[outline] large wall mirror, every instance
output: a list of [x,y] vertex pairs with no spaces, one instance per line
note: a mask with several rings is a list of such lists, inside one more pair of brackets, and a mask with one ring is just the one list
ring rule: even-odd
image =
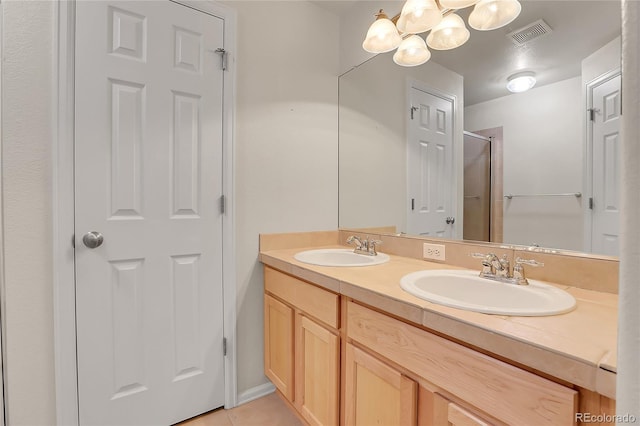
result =
[[[433,51],[430,61],[417,67],[400,67],[393,62],[391,53],[379,54],[339,77],[339,226],[343,228],[395,226],[400,233],[562,249],[617,256],[617,238],[619,139],[617,126],[620,109],[620,2],[614,1],[522,1],[522,14],[505,28],[484,32],[472,30],[468,43],[451,51]],[[533,89],[522,93],[511,93],[505,88],[509,76],[522,71],[534,73],[537,81]],[[430,217],[439,225],[422,229],[412,218],[419,211],[441,212]],[[437,150],[426,149],[442,134],[449,134],[447,143],[436,141]],[[422,129],[431,125],[436,126],[432,137]],[[508,34],[523,29],[516,37]]]

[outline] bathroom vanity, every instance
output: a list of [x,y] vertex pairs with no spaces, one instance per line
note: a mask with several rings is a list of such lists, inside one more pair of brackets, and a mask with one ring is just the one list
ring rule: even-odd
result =
[[[413,296],[400,288],[400,278],[408,273],[428,269],[460,269],[458,265],[429,262],[407,255],[411,250],[407,245],[415,242],[378,234],[390,256],[388,263],[363,267],[330,267],[311,265],[297,261],[295,254],[314,247],[342,247],[348,232],[336,231],[320,233],[261,235],[260,260],[264,263],[265,291],[265,373],[292,408],[309,424],[385,425],[574,425],[587,418],[606,424],[607,416],[615,415],[615,366],[617,294],[559,284],[577,299],[577,309],[565,314],[541,317],[512,317],[471,312],[434,304]],[[589,276],[598,275],[610,265],[601,266]]]

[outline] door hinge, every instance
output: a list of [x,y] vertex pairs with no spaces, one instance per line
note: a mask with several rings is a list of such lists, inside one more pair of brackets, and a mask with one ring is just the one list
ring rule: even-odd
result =
[[415,210],[415,200],[413,197],[411,200],[411,209],[412,211]]
[[225,195],[221,195],[220,200],[220,210],[221,214],[225,214],[226,212],[226,199]]
[[595,108],[590,108],[589,110],[588,108],[589,116],[589,120],[591,121],[595,121],[595,114],[600,111],[599,110]]
[[411,120],[415,119],[414,118],[414,112],[418,110],[418,107],[412,106],[411,106],[410,110]]
[[589,199],[589,209],[593,210],[594,208],[594,200],[591,196]]
[[223,339],[223,356],[226,356],[227,354],[227,340],[225,336]]
[[71,244],[72,248],[76,249],[75,248],[75,234],[72,234],[71,240]]
[[214,52],[220,54],[221,58],[221,68],[223,71],[227,70],[227,64],[228,52],[223,48],[217,48]]

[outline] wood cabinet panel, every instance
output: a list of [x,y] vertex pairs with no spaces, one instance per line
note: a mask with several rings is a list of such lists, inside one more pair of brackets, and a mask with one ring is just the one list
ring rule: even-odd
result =
[[436,402],[435,405],[437,411],[433,416],[443,423],[434,423],[434,426],[491,426],[490,424],[479,417],[466,410],[453,402],[449,401],[445,398],[438,394],[434,394],[434,398]]
[[600,422],[596,422],[592,416],[587,423],[586,419],[586,412],[595,416],[599,415],[608,416],[614,416],[616,413],[615,406],[617,401],[603,396],[595,392],[584,389],[580,389],[580,399],[577,419],[579,425],[588,424],[591,426],[598,426],[612,423]]
[[296,318],[296,365],[295,369],[296,407],[303,417],[312,425],[337,425],[339,412],[339,362],[340,350],[339,337],[333,334],[328,330],[305,316],[298,314]]
[[415,425],[417,421],[417,383],[363,351],[347,343],[346,352],[346,379],[344,404],[345,402],[345,424],[349,426],[394,425]]
[[293,401],[294,396],[294,312],[292,308],[268,295],[265,295],[264,304],[264,337],[265,341],[264,356],[264,364],[265,374],[289,401]]
[[269,292],[294,306],[300,310],[336,329],[339,327],[339,295],[328,291],[268,267],[264,267],[265,281],[265,290]]
[[347,336],[400,365],[473,406],[481,407],[487,413],[506,423],[522,425],[573,425],[577,403],[577,392],[523,370],[374,311],[350,301],[347,306]]

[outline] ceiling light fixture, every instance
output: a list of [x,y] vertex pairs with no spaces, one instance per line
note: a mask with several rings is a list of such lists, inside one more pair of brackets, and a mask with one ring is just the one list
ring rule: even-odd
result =
[[363,49],[368,52],[373,53],[382,53],[390,51],[397,48],[400,44],[402,40],[395,25],[381,9],[377,15],[376,13],[376,20],[370,27],[367,33],[366,39],[363,43]]
[[[513,21],[521,12],[521,4],[516,0],[407,0],[400,14],[390,19],[382,9],[376,14],[377,20],[370,26],[363,44],[363,49],[371,53],[383,53],[399,48],[393,58],[396,63],[403,66],[415,66],[426,62],[431,55],[426,46],[438,50],[449,50],[463,45],[469,38],[470,34],[462,19],[455,14],[455,10],[475,5],[469,17],[469,25],[476,30],[487,31],[502,27]],[[416,35],[427,31],[431,31],[426,40]]]
[[411,35],[405,39],[404,39],[393,56],[393,59],[396,64],[403,66],[416,66],[425,63],[430,59],[431,55],[430,51],[428,50],[424,39],[416,35]]
[[510,92],[517,93],[524,92],[533,88],[536,83],[535,72],[521,72],[512,75],[508,77],[507,82],[507,88]]

